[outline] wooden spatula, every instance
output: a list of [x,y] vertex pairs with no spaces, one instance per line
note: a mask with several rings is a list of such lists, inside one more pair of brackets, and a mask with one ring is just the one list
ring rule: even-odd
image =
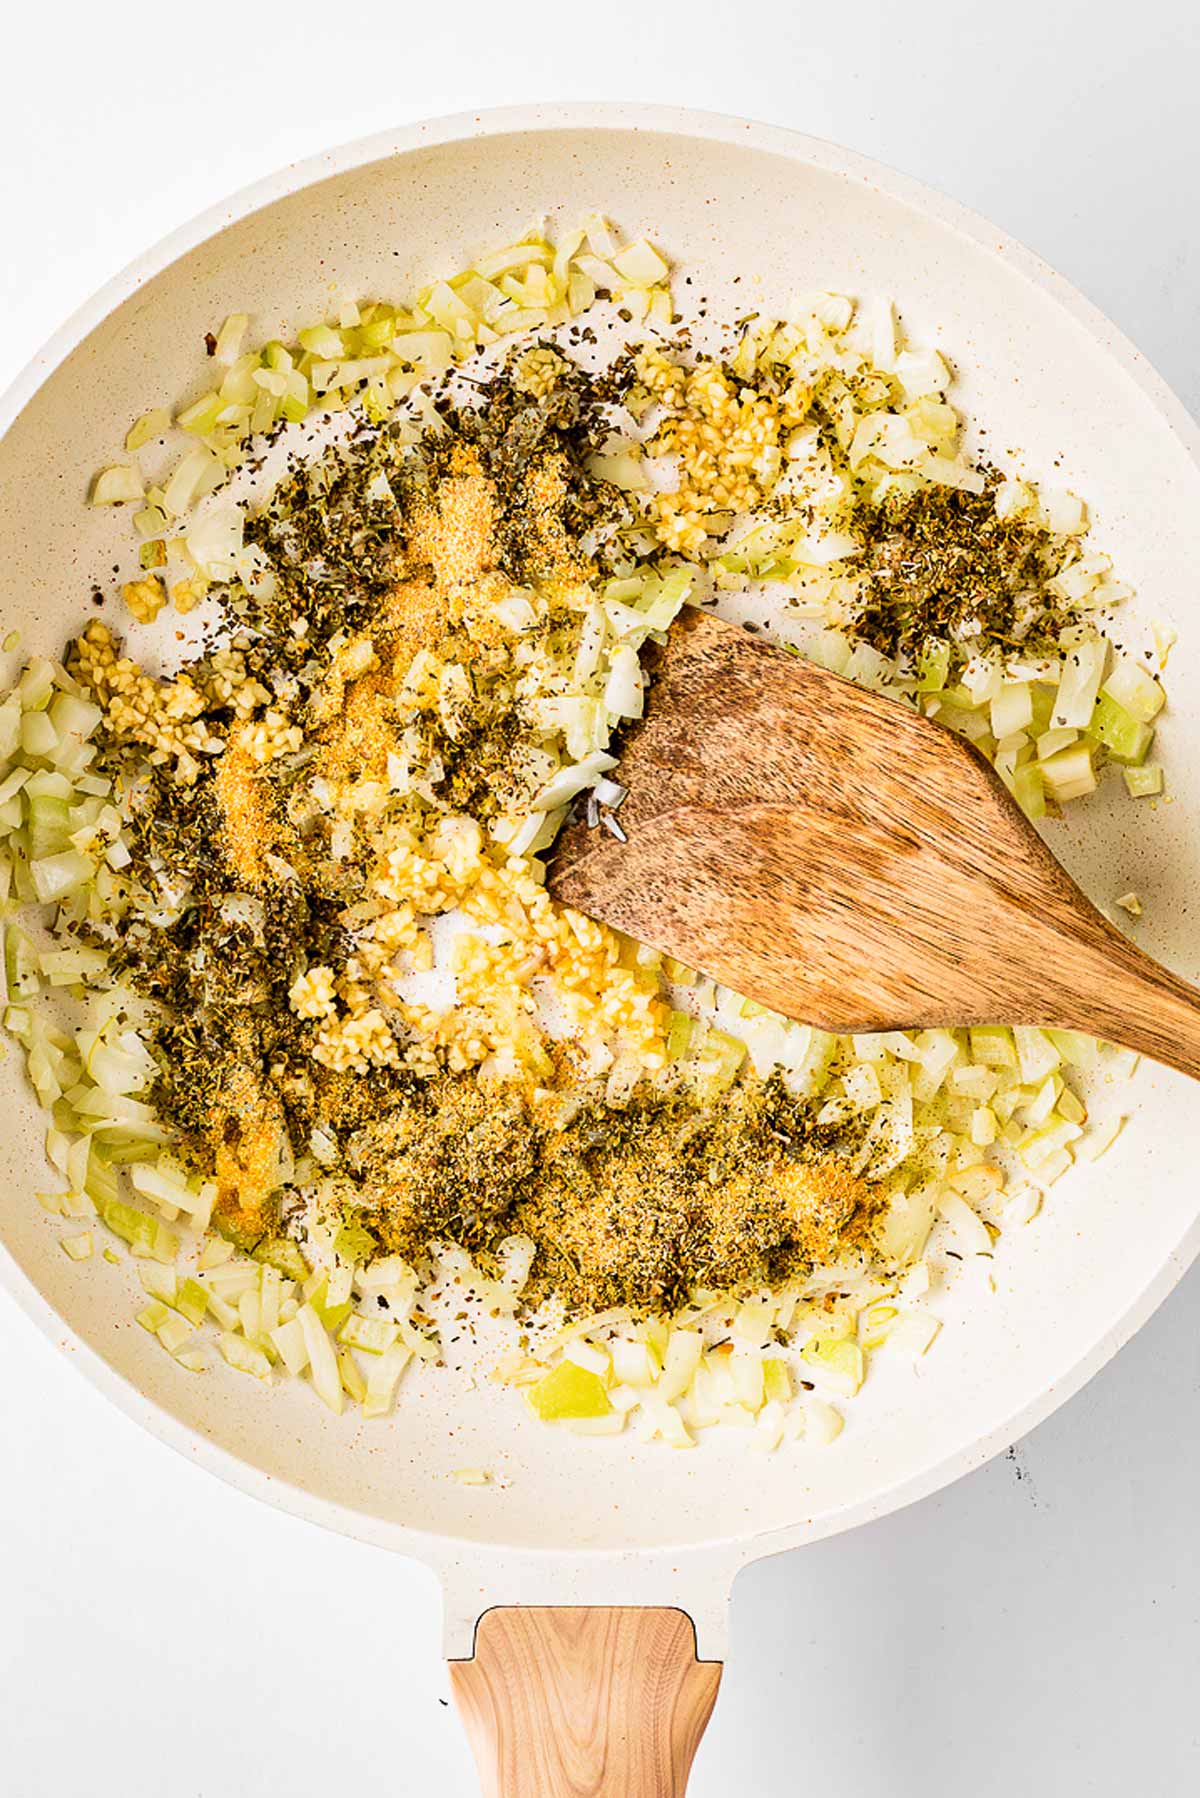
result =
[[1087,900],[1050,853],[980,754],[949,729],[694,609],[680,618],[659,658],[647,715],[624,745],[618,778],[631,789],[618,818],[628,841],[577,822],[564,833],[550,866],[549,885],[556,897],[791,1017],[840,1033],[998,1022],[1071,1028],[1118,1042],[1200,1078],[1200,994],[1136,949]]

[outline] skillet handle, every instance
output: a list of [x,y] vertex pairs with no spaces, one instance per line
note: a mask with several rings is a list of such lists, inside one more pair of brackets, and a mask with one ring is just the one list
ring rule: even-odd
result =
[[715,1702],[722,1669],[720,1662],[698,1662],[693,1620],[677,1609],[644,1607],[505,1607],[488,1611],[477,1624],[474,1659],[450,1662],[451,1686],[479,1768],[485,1798],[663,1798],[683,1798],[692,1761]]

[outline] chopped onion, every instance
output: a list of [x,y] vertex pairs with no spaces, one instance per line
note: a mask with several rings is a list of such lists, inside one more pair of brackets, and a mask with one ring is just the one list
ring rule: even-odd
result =
[[599,750],[572,766],[563,769],[538,793],[533,802],[535,810],[545,812],[565,804],[586,788],[594,786],[598,778],[617,765],[617,758]]
[[1141,723],[1148,724],[1156,718],[1165,701],[1165,693],[1159,682],[1131,657],[1121,655],[1101,690]]
[[105,469],[99,473],[94,482],[90,498],[93,506],[136,503],[144,497],[144,487],[141,476],[134,467],[117,465]]
[[1082,729],[1089,725],[1104,674],[1109,648],[1106,640],[1100,637],[1081,642],[1066,652],[1063,669],[1053,712],[1055,726]]
[[1164,785],[1162,765],[1146,763],[1140,767],[1125,767],[1122,771],[1125,787],[1132,798],[1153,797],[1162,794]]
[[364,1418],[387,1415],[391,1409],[398,1382],[412,1358],[412,1351],[401,1341],[379,1355],[367,1375],[367,1393],[361,1404]]
[[73,849],[60,854],[48,856],[31,862],[30,871],[37,897],[43,903],[52,903],[90,882],[95,874],[95,863],[88,857]]
[[947,1192],[942,1194],[938,1202],[938,1209],[953,1231],[955,1240],[965,1253],[974,1254],[991,1252],[992,1240],[983,1222],[975,1211],[959,1193]]
[[300,1307],[298,1315],[309,1360],[312,1380],[317,1393],[331,1410],[340,1415],[343,1409],[343,1389],[335,1351],[325,1326],[310,1302]]
[[1078,743],[1038,762],[1038,768],[1052,796],[1062,803],[1094,791],[1097,783],[1089,748],[1085,743]]
[[270,1380],[271,1364],[264,1350],[249,1343],[243,1337],[227,1330],[219,1336],[218,1345],[227,1365],[261,1380]]

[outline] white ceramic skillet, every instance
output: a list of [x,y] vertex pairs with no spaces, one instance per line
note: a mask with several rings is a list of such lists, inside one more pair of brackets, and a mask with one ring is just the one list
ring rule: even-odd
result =
[[[1171,711],[1162,731],[1172,803],[1151,808],[1102,791],[1055,834],[1054,847],[1100,903],[1134,884],[1149,900],[1141,941],[1190,979],[1200,977],[1200,948],[1186,920],[1200,889],[1200,625],[1195,603],[1200,434],[1142,357],[1060,278],[989,225],[901,177],[823,142],[733,120],[659,109],[547,106],[439,121],[338,150],[276,176],[182,230],[113,282],[45,348],[2,403],[0,544],[4,630],[19,624],[27,647],[56,654],[85,611],[91,583],[127,557],[126,519],[84,506],[88,479],[143,408],[175,399],[202,377],[201,338],[231,310],[250,310],[261,333],[286,335],[347,294],[394,297],[508,239],[543,210],[568,223],[596,207],[661,243],[718,311],[735,316],[817,287],[892,295],[916,341],[942,341],[961,369],[960,401],[989,428],[984,446],[1088,497],[1099,539],[1137,590],[1142,614],[1175,622],[1181,639],[1170,668]],[[389,1423],[332,1418],[303,1386],[271,1392],[235,1373],[185,1374],[132,1322],[131,1269],[69,1262],[31,1192],[44,1181],[41,1122],[11,1054],[0,1065],[4,1104],[0,1270],[11,1293],[125,1410],[201,1466],[294,1513],[428,1562],[445,1583],[447,1655],[472,1657],[478,1619],[495,1606],[678,1607],[694,1620],[700,1660],[720,1661],[730,1583],[742,1565],[884,1514],[977,1466],[1064,1401],[1132,1334],[1179,1278],[1200,1245],[1200,1106],[1187,1081],[1146,1066],[1128,1090],[1134,1118],[1106,1159],[1063,1180],[1033,1226],[1004,1241],[993,1267],[995,1291],[965,1279],[939,1301],[943,1333],[918,1370],[880,1362],[836,1445],[748,1457],[740,1434],[710,1434],[695,1452],[555,1434],[496,1388],[462,1389],[444,1372],[410,1377]],[[690,1629],[673,1637],[669,1618],[571,1612],[547,1620],[558,1631],[547,1665],[527,1615],[481,1631],[475,1671],[458,1681],[493,1792],[678,1792],[716,1682],[693,1666]],[[450,1476],[465,1464],[494,1470],[492,1486],[465,1487]]]

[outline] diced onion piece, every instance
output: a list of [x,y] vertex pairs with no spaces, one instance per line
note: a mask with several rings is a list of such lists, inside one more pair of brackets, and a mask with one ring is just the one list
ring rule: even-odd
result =
[[1083,502],[1075,495],[1065,490],[1042,488],[1038,495],[1042,517],[1048,530],[1058,535],[1080,535],[1087,529],[1087,514]]
[[339,1340],[345,1344],[361,1351],[373,1354],[380,1354],[392,1347],[399,1335],[399,1326],[393,1320],[381,1317],[364,1316],[353,1312],[345,1321],[339,1333]]
[[660,254],[643,238],[635,241],[612,256],[613,265],[626,280],[636,285],[647,287],[655,285],[665,280],[669,273],[669,266]]
[[132,454],[150,442],[165,436],[171,427],[172,421],[171,412],[166,408],[160,407],[149,411],[141,415],[130,428],[125,441],[125,449]]
[[303,1373],[309,1362],[307,1343],[303,1324],[298,1316],[285,1323],[280,1324],[270,1332],[270,1339],[289,1374],[296,1378]]
[[[676,1405],[663,1402],[653,1395],[648,1395],[642,1406],[638,1416],[638,1433],[651,1440],[658,1436],[669,1446],[680,1449],[688,1449],[695,1446],[695,1441]],[[747,1413],[741,1413],[747,1424],[751,1421]]]
[[198,1326],[203,1320],[207,1310],[208,1298],[204,1290],[195,1279],[189,1277],[179,1283],[175,1300],[176,1309],[194,1326]]
[[1041,1161],[1033,1177],[1044,1187],[1052,1185],[1072,1168],[1074,1157],[1070,1147],[1063,1146]]
[[1043,1031],[1033,1027],[1015,1025],[1013,1033],[1022,1079],[1027,1085],[1039,1083],[1059,1066],[1061,1058],[1057,1047]]
[[1068,1065],[1087,1071],[1095,1068],[1099,1059],[1099,1047],[1095,1038],[1076,1032],[1048,1028],[1045,1033]]
[[784,1437],[785,1414],[783,1404],[769,1400],[758,1413],[751,1443],[758,1452],[771,1453],[778,1448]]
[[925,1311],[904,1313],[897,1317],[889,1329],[887,1339],[889,1347],[911,1356],[915,1359],[925,1354],[940,1330],[940,1322]]
[[138,1163],[130,1171],[130,1179],[135,1191],[156,1202],[164,1202],[182,1210],[184,1200],[190,1197],[186,1179],[181,1170],[175,1170],[161,1163],[157,1166],[147,1163]]
[[584,616],[577,648],[573,674],[575,685],[580,688],[598,669],[606,630],[606,613],[601,605],[592,605]]
[[248,1342],[241,1336],[226,1330],[219,1336],[218,1345],[221,1353],[226,1362],[235,1369],[264,1381],[270,1379],[271,1365],[269,1358],[262,1349]]
[[137,1270],[140,1283],[149,1294],[170,1305],[174,1305],[177,1295],[178,1280],[175,1268],[154,1263],[142,1263]]
[[1097,701],[1087,734],[1103,745],[1112,760],[1135,766],[1144,761],[1156,733],[1152,726],[1136,718],[1107,692],[1102,692]]
[[132,466],[117,465],[106,468],[95,477],[89,502],[94,506],[127,504],[141,501],[145,491],[141,475]]
[[311,1303],[306,1301],[298,1313],[308,1354],[313,1384],[318,1394],[329,1408],[339,1415],[343,1409],[343,1389],[335,1349],[324,1324]]
[[[644,1388],[652,1385],[657,1376],[658,1369],[649,1347],[645,1342],[623,1340],[617,1337],[610,1345],[613,1373],[623,1387]],[[615,1402],[615,1393],[610,1393],[610,1401]]]
[[841,1432],[845,1423],[842,1416],[835,1408],[824,1401],[810,1396],[803,1405],[804,1439],[817,1445],[829,1445]]
[[607,482],[621,491],[634,492],[643,490],[649,485],[642,460],[630,451],[610,453],[598,453],[588,460],[588,471],[595,479]]
[[343,1389],[352,1402],[360,1403],[367,1398],[367,1381],[352,1352],[344,1347],[336,1351],[337,1363]]
[[1093,1161],[1100,1158],[1112,1145],[1120,1134],[1127,1120],[1125,1116],[1119,1115],[1109,1119],[1086,1132],[1073,1146],[1075,1155]]
[[1060,803],[1085,795],[1095,790],[1097,783],[1090,750],[1086,743],[1080,742],[1036,764],[1052,797]]
[[801,1358],[811,1367],[817,1370],[832,1387],[846,1396],[851,1396],[859,1390],[865,1376],[865,1364],[862,1349],[857,1343],[845,1338],[824,1336],[811,1339],[801,1350]]
[[1036,754],[1043,760],[1048,759],[1063,749],[1077,743],[1079,734],[1076,730],[1062,727],[1058,727],[1042,733],[1036,740]]
[[1155,719],[1165,703],[1165,693],[1160,683],[1131,656],[1122,655],[1101,689],[1140,722],[1147,724]]
[[608,1352],[582,1338],[576,1338],[568,1343],[564,1351],[564,1358],[605,1380],[611,1370],[611,1359]]
[[530,853],[546,822],[546,814],[539,812],[532,812],[523,821],[506,843],[506,848],[509,855],[517,859]]
[[1033,719],[1032,686],[1026,682],[1005,682],[990,701],[990,718],[993,735],[999,740],[1027,730]]
[[963,461],[940,455],[929,455],[920,469],[927,479],[935,484],[977,494],[984,492],[986,485],[984,476]]
[[1153,797],[1162,794],[1164,785],[1162,765],[1146,763],[1139,767],[1126,767],[1122,770],[1124,782],[1129,795],[1134,798]]
[[938,1201],[938,1209],[953,1231],[955,1239],[965,1253],[974,1254],[991,1252],[992,1240],[981,1218],[960,1194],[946,1191]]
[[620,784],[608,778],[602,778],[595,782],[594,790],[595,795],[600,804],[611,810],[616,811],[628,795],[628,789]]
[[194,1337],[192,1327],[184,1317],[174,1313],[164,1321],[155,1332],[163,1347],[174,1356]]
[[1046,1160],[1077,1139],[1082,1133],[1079,1125],[1061,1117],[1052,1112],[1046,1122],[1026,1133],[1016,1145],[1019,1157],[1026,1167],[1035,1172],[1041,1169]]
[[362,1413],[365,1418],[386,1415],[391,1409],[399,1380],[412,1357],[411,1350],[403,1343],[397,1343],[377,1357],[367,1374],[367,1393],[362,1402]]
[[980,1106],[972,1114],[970,1130],[971,1141],[979,1147],[990,1147],[997,1139],[997,1122],[995,1114],[989,1107]]
[[906,397],[914,399],[930,394],[943,394],[951,384],[951,374],[944,360],[935,350],[927,349],[922,351],[902,351],[895,357],[894,371],[904,390]]
[[68,850],[58,854],[46,856],[30,862],[30,872],[38,900],[43,903],[53,903],[93,879],[96,864],[88,857],[75,850]]
[[1040,1209],[1041,1203],[1041,1193],[1034,1187],[1022,1185],[1010,1191],[1003,1209],[1003,1220],[1006,1227],[1022,1227],[1033,1221]]
[[215,430],[223,407],[222,397],[214,390],[204,395],[197,401],[181,410],[174,421],[178,427],[192,435],[207,436]]
[[927,455],[926,445],[915,434],[907,419],[897,414],[885,412],[864,414],[856,427],[848,452],[851,469],[856,470],[870,457],[890,469],[906,469],[918,463]]
[[26,711],[20,723],[20,746],[28,756],[52,758],[60,747],[59,736],[52,719],[46,711]]
[[223,505],[206,509],[190,526],[184,539],[188,554],[202,574],[213,581],[231,579],[236,572],[243,553],[245,514],[239,505]]
[[213,355],[215,360],[223,366],[231,366],[238,358],[244,338],[250,322],[248,313],[233,313],[226,318],[217,334]]
[[529,629],[536,620],[537,614],[529,599],[519,592],[514,592],[493,603],[490,614],[507,629],[518,635]]
[[573,1418],[606,1416],[611,1410],[603,1377],[599,1374],[564,1360],[528,1392],[529,1403],[538,1416],[546,1422]]
[[204,444],[197,444],[182,459],[172,474],[163,492],[162,505],[170,517],[183,517],[201,497],[212,489],[224,478],[225,470],[219,459]]
[[1090,723],[1103,678],[1108,656],[1108,643],[1103,637],[1086,639],[1065,652],[1062,673],[1053,709],[1053,722],[1058,727],[1084,729]]
[[[645,679],[636,651],[631,647],[623,644],[614,651],[604,694],[604,704],[609,713],[618,718],[637,719],[643,715]],[[615,766],[615,759],[608,765]]]
[[617,758],[604,752],[597,751],[575,764],[559,771],[536,796],[533,802],[535,810],[545,812],[565,804],[586,788],[594,785],[599,778],[617,765]]
[[669,1402],[681,1397],[688,1388],[700,1362],[704,1346],[703,1337],[699,1332],[674,1329],[669,1339],[662,1373],[654,1389],[657,1397]]

